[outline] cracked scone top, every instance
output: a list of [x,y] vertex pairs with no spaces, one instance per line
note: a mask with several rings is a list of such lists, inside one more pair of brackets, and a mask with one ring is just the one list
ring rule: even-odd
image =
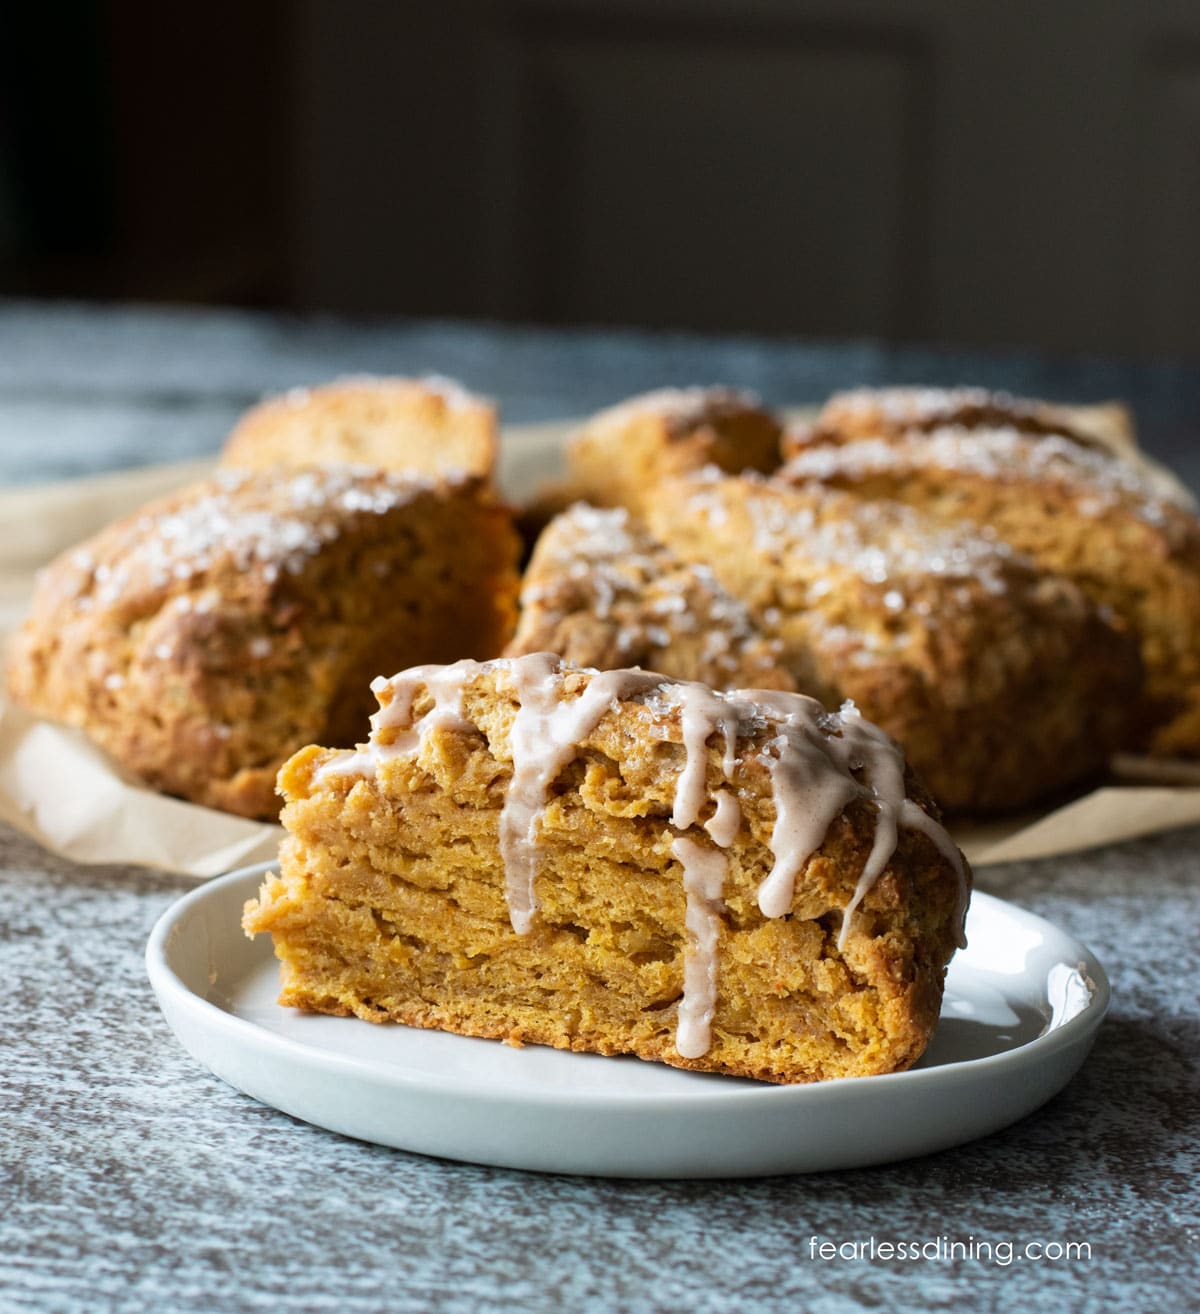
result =
[[764,691],[723,693],[642,670],[588,671],[544,654],[411,670],[373,685],[380,702],[369,741],[351,753],[307,748],[281,772],[287,830],[280,867],[245,913],[247,932],[270,931],[284,968],[281,1002],[322,1011],[607,1054],[629,1053],[682,1066],[786,1082],[897,1070],[919,1058],[937,1018],[946,963],[961,939],[970,874],[893,742],[849,707],[834,715],[800,695]]
[[777,473],[776,480],[804,489],[860,499],[871,513],[898,502],[943,525],[974,527],[1047,571],[1069,580],[1138,644],[1146,676],[1147,733],[1142,746],[1160,754],[1200,756],[1200,525],[1187,492],[1155,470],[1083,446],[1065,436],[1031,436],[1011,428],[969,430],[955,427],[853,441],[800,452]]
[[869,434],[843,444],[800,450],[780,470],[778,478],[790,483],[827,482],[853,488],[858,482],[915,475],[970,478],[1012,487],[1042,486],[1069,500],[1081,516],[1096,518],[1119,507],[1148,525],[1164,528],[1178,537],[1181,530],[1171,521],[1193,508],[1184,490],[1149,470],[1087,445],[1068,435],[1048,433],[1033,435],[1011,426],[983,428],[948,425],[917,432],[904,432],[885,437]]
[[722,588],[706,564],[684,562],[650,534],[625,508],[601,509],[579,502],[553,519],[539,538],[521,584],[519,625],[504,655],[515,656],[550,650],[576,665],[606,669],[637,666],[720,688],[777,688],[795,690],[795,682],[781,663],[781,641],[768,638],[754,622],[745,606]]
[[78,727],[147,785],[200,803],[249,816],[278,815],[274,776],[287,757],[315,737],[351,744],[370,706],[366,684],[373,672],[409,661],[495,655],[508,639],[514,617],[517,544],[508,513],[477,478],[439,479],[352,467],[224,471],[212,479],[159,499],[60,557],[41,574],[30,617],[15,639],[7,671],[13,699],[41,715]]
[[652,531],[684,560],[705,562],[727,590],[745,604],[764,633],[783,642],[783,662],[801,687],[832,708],[849,698],[904,746],[909,760],[943,807],[967,811],[1009,809],[1098,772],[1136,724],[1141,670],[1134,644],[1110,625],[1072,582],[1046,572],[985,530],[945,522],[893,501],[869,501],[835,489],[705,471],[663,485],[647,518]]

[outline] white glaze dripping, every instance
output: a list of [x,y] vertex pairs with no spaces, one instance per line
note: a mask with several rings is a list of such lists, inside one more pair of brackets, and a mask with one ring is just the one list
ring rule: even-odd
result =
[[883,872],[897,845],[900,813],[906,799],[904,757],[891,738],[880,735],[876,728],[863,720],[856,707],[847,704],[839,715],[842,732],[838,747],[848,769],[860,766],[876,803],[877,811],[873,844],[851,899],[843,910],[838,942],[839,951],[844,949],[853,914]]
[[955,916],[956,944],[959,949],[966,948],[965,923],[969,900],[969,885],[966,866],[962,853],[949,834],[942,825],[911,800],[905,799],[900,808],[899,822],[902,826],[917,830],[926,835],[954,869],[958,879],[958,896]]
[[369,746],[363,746],[355,751],[342,753],[329,759],[314,771],[312,780],[315,784],[332,777],[347,776],[363,777],[375,772],[379,759],[377,751]]
[[[833,716],[811,697],[767,691],[723,693],[639,670],[593,672],[579,696],[563,700],[563,667],[559,658],[543,653],[486,664],[465,661],[446,667],[420,667],[372,684],[382,706],[373,718],[370,743],[321,767],[316,775],[375,772],[391,756],[417,753],[435,729],[472,729],[461,708],[464,683],[484,669],[509,671],[519,704],[509,733],[513,772],[500,820],[500,841],[510,919],[517,934],[527,934],[538,908],[535,885],[539,867],[538,824],[553,782],[606,713],[632,694],[659,687],[678,708],[685,757],[674,791],[672,825],[683,831],[696,824],[707,801],[714,802],[713,815],[703,824],[717,849],[679,835],[671,851],[683,867],[689,937],[675,1046],[683,1057],[698,1057],[708,1051],[716,996],[716,947],[728,849],[741,827],[741,808],[731,788],[740,731],[749,726],[773,726],[779,732],[766,744],[776,815],[770,842],[774,864],[757,895],[764,916],[781,917],[791,911],[797,875],[823,843],[830,824],[857,797],[874,802],[877,816],[873,845],[843,918],[838,947],[844,947],[853,915],[894,854],[900,825],[923,832],[953,866],[959,878],[959,944],[967,891],[966,871],[956,846],[941,825],[905,796],[903,755],[890,738],[849,705]],[[722,780],[708,789],[708,740],[717,732],[723,735]],[[420,688],[428,689],[434,704],[414,729],[411,708]]]
[[[780,917],[790,910],[796,876],[820,845],[830,824],[854,797],[867,797],[877,806],[873,843],[849,904],[843,910],[838,942],[839,952],[845,949],[853,914],[881,875],[896,850],[901,824],[924,832],[953,866],[959,883],[955,938],[961,948],[965,943],[963,928],[967,891],[966,873],[960,853],[942,826],[906,797],[904,755],[895,742],[848,702],[836,716],[795,706],[796,695],[758,693],[760,702],[782,716],[791,742],[781,748],[772,770],[777,818],[771,844],[776,866],[758,891],[759,909],[768,917]],[[821,768],[811,753],[817,748],[840,772],[826,776],[826,784],[804,787],[805,766]],[[852,773],[862,772],[861,785]]]
[[717,792],[715,801],[716,805],[713,816],[704,823],[704,828],[719,847],[728,848],[732,843],[740,828],[742,815],[740,805],[735,794],[727,789],[722,789]]
[[671,688],[679,699],[681,734],[685,751],[685,761],[676,783],[671,823],[684,831],[694,824],[709,795],[707,788],[708,740],[714,732],[720,731],[726,741],[722,769],[728,780],[735,765],[740,706],[700,683],[681,682]]
[[673,840],[671,853],[683,868],[683,884],[686,900],[685,925],[690,942],[684,958],[683,994],[678,1009],[675,1045],[677,1051],[683,1058],[700,1058],[711,1048],[711,1029],[717,1001],[717,950],[727,858],[722,850],[709,848],[685,836]]
[[534,886],[540,863],[536,829],[552,783],[578,752],[580,741],[593,731],[605,713],[632,693],[660,685],[664,677],[638,670],[623,670],[595,673],[579,697],[560,703],[563,681],[561,659],[543,652],[514,659],[509,663],[519,704],[509,735],[513,765],[512,776],[500,820],[500,848],[505,870],[506,892],[511,923],[517,934],[527,934],[539,906]]
[[861,769],[877,808],[876,827],[872,847],[851,899],[845,909],[838,942],[839,951],[844,949],[852,916],[884,870],[897,848],[900,825],[921,831],[931,840],[955,870],[959,886],[956,913],[956,942],[960,948],[965,946],[963,927],[967,897],[966,873],[961,855],[943,827],[907,797],[905,785],[905,760],[901,749],[888,735],[863,717],[854,704],[845,704],[838,715],[842,735],[831,742],[847,769]]
[[[429,665],[414,667],[389,679],[381,677],[372,682],[371,688],[381,703],[379,709],[370,719],[371,731],[368,742],[351,753],[330,759],[314,773],[315,781],[327,776],[377,774],[383,763],[394,757],[413,756],[423,749],[430,735],[437,729],[472,730],[475,726],[463,715],[462,698],[465,682],[480,671],[480,664],[468,659],[447,666]],[[416,693],[424,687],[434,699],[434,705],[414,728],[412,710]]]
[[779,735],[767,746],[773,751],[768,759],[776,814],[770,845],[775,864],[756,894],[761,912],[769,918],[780,918],[791,911],[797,876],[824,841],[829,826],[852,800],[866,791],[838,759],[832,738],[820,728],[831,720],[818,702],[802,695],[777,695],[756,691],[759,706],[773,714],[779,727]]
[[433,699],[434,705],[421,719],[415,728],[417,732],[416,748],[420,751],[435,730],[472,731],[476,728],[464,715],[462,700],[466,682],[478,674],[481,668],[479,663],[468,658],[447,666],[425,666],[415,668],[389,680],[375,680],[371,689],[382,697],[384,690],[390,690],[391,697],[372,718],[372,727],[377,732],[397,725],[403,730],[412,728],[412,705],[418,691],[424,687]]
[[685,951],[683,991],[678,1010],[675,1043],[678,1053],[685,1058],[700,1058],[711,1048],[711,1030],[717,995],[717,951],[723,890],[728,862],[725,852],[741,827],[741,808],[732,790],[718,787],[711,795],[707,787],[709,738],[716,732],[724,737],[724,750],[721,767],[724,780],[729,781],[736,766],[738,735],[743,715],[749,710],[744,701],[712,691],[706,686],[688,681],[670,689],[678,702],[685,759],[677,779],[671,824],[684,831],[696,823],[704,805],[711,797],[716,808],[704,827],[718,847],[713,850],[683,835],[672,842],[672,855],[681,863],[686,900],[685,927],[690,941]]

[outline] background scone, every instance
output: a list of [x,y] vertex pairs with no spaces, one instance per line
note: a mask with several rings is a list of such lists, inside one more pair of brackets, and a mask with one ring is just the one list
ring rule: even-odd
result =
[[414,379],[355,376],[314,388],[299,388],[263,402],[246,413],[231,433],[220,458],[223,466],[250,468],[277,465],[349,464],[374,466],[400,472],[493,476],[497,455],[497,418],[494,406],[450,380],[434,376]]
[[548,653],[411,671],[375,684],[380,703],[370,743],[352,754],[308,747],[280,775],[287,800],[281,870],[245,908],[244,929],[272,934],[282,966],[282,1003],[319,1011],[606,1054],[628,1053],[690,1068],[788,1083],[892,1071],[912,1065],[926,1046],[938,1016],[946,965],[961,937],[970,873],[889,739],[856,715],[830,716],[810,699],[784,693],[723,694],[642,671],[594,672],[565,667]]
[[13,698],[38,713],[79,728],[152,788],[244,815],[270,817],[279,812],[273,783],[281,762],[313,738],[352,743],[370,706],[365,684],[375,673],[412,661],[495,655],[509,639],[515,616],[517,542],[508,513],[477,480],[439,480],[336,468],[231,472],[147,506],[57,560],[41,576],[30,616],[15,640],[7,673]]
[[1131,416],[1118,402],[1086,407],[1069,407],[978,388],[888,387],[857,389],[832,395],[810,424],[793,426],[782,441],[785,456],[812,445],[855,441],[863,437],[888,437],[953,426],[970,429],[1008,427],[1030,435],[1063,435],[1084,446],[1095,446],[1114,451],[1128,451],[1136,447]]
[[965,812],[1017,807],[1103,770],[1112,751],[1131,740],[1140,715],[1141,670],[1134,644],[1108,624],[1071,581],[1046,573],[1008,547],[962,525],[946,524],[897,503],[872,503],[840,491],[708,473],[664,484],[648,518],[653,531],[684,559],[709,563],[724,587],[747,604],[759,625],[784,643],[783,659],[801,688],[835,708],[847,697],[903,744],[909,760],[943,806]]
[[1030,436],[1013,429],[947,429],[859,441],[801,452],[778,473],[781,481],[848,491],[861,500],[903,502],[942,522],[987,526],[987,532],[1049,570],[1067,577],[1139,641],[1154,731],[1147,746],[1161,754],[1200,755],[1200,523],[1182,498],[1140,468],[1060,436]]
[[762,634],[745,606],[723,589],[707,565],[684,562],[657,540],[623,508],[602,509],[579,503],[553,520],[540,537],[522,581],[518,630],[505,652],[509,657],[550,650],[573,664],[606,670],[637,666],[721,689],[752,688],[796,689],[794,680],[781,663],[782,641]]
[[635,397],[594,416],[569,442],[566,452],[568,474],[566,483],[573,497],[604,506],[620,505],[639,511],[664,479],[711,465],[730,472],[748,470],[767,472],[779,465],[782,424],[751,395],[728,388],[665,389]]

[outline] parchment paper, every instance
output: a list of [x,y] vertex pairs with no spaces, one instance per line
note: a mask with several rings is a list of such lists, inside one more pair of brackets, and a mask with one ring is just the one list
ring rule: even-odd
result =
[[[202,879],[276,855],[281,828],[251,821],[156,794],[125,775],[81,734],[34,718],[0,698],[0,818],[62,856],[78,862],[148,865]],[[1116,764],[1121,776],[1137,783],[1113,783],[1052,809],[979,826],[951,828],[975,867],[1063,854],[1200,822],[1200,773],[1195,766],[1168,768],[1140,759],[1123,758]],[[56,484],[0,489],[0,649],[26,609],[36,570],[62,551],[155,496],[205,476],[212,462],[190,462],[123,472]],[[507,429],[502,446],[501,484],[514,500],[528,496],[538,483],[559,473],[562,437],[574,426],[563,423]]]

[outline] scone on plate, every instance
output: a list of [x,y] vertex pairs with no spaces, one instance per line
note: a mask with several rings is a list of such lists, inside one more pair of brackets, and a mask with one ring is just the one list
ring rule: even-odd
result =
[[873,502],[830,488],[800,486],[709,471],[663,485],[648,515],[652,532],[684,560],[707,563],[725,588],[747,605],[760,628],[783,642],[783,660],[801,688],[834,709],[847,698],[904,745],[908,759],[943,807],[964,811],[1009,810],[1102,772],[1113,749],[1129,742],[1141,717],[1141,669],[1134,643],[1112,626],[1073,582],[1040,569],[1008,545],[968,527],[950,524],[895,502]]
[[729,388],[665,389],[637,396],[594,416],[569,442],[566,452],[568,474],[566,485],[574,498],[605,506],[620,505],[640,512],[645,500],[652,500],[659,484],[665,479],[711,465],[730,472],[746,470],[769,472],[779,464],[782,427],[777,417],[762,407],[756,397]]
[[540,536],[522,581],[519,625],[505,655],[516,656],[550,650],[574,664],[606,670],[640,665],[678,679],[698,681],[720,689],[753,687],[795,690],[795,682],[781,662],[782,642],[764,635],[744,605],[723,589],[707,565],[684,562],[657,540],[623,508],[602,509],[578,503],[555,518]]
[[492,476],[497,458],[497,415],[492,402],[472,394],[453,381],[435,376],[414,379],[356,376],[313,388],[299,388],[265,401],[246,413],[231,433],[220,458],[223,466],[246,468],[326,464],[368,465],[399,472]]
[[870,506],[900,502],[941,523],[975,525],[1048,571],[1066,577],[1138,642],[1144,666],[1153,729],[1146,747],[1159,754],[1200,755],[1200,524],[1184,497],[1141,468],[1061,436],[1030,436],[1014,429],[941,428],[929,432],[861,440],[799,453],[778,475],[790,484],[847,492]]
[[598,672],[573,668],[546,653],[412,670],[374,684],[380,703],[369,742],[351,753],[309,746],[281,771],[286,831],[279,870],[244,911],[247,933],[270,932],[282,967],[281,1003],[315,1011],[610,1055],[631,1054],[681,1067],[789,1083],[897,1071],[921,1056],[938,1017],[946,965],[962,936],[970,873],[893,742],[855,713],[829,714],[812,700],[790,693],[721,693],[640,670]]
[[41,575],[31,613],[11,651],[8,678],[13,699],[43,716],[81,728],[115,760],[154,789],[253,818],[278,815],[275,774],[291,753],[314,740],[352,744],[371,705],[367,683],[374,674],[409,662],[498,654],[510,636],[515,617],[517,545],[509,514],[477,478],[436,479],[342,468],[221,472],[216,478],[151,504],[59,558]]

